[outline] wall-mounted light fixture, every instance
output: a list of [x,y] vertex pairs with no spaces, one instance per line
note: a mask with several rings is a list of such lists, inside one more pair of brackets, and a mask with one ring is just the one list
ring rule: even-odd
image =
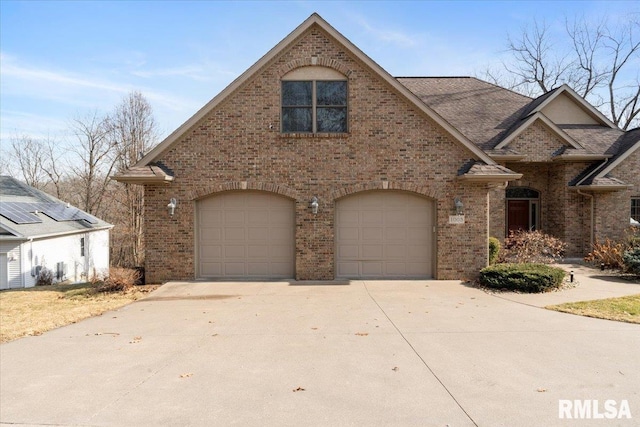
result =
[[171,198],[169,203],[167,206],[167,208],[169,209],[169,213],[172,217],[173,216],[175,212],[175,208],[177,207],[177,202],[176,198]]
[[463,215],[464,213],[464,205],[463,203],[459,197],[457,197],[454,199],[454,203],[456,214],[457,215]]
[[313,214],[317,214],[319,206],[318,199],[315,195],[311,200],[310,205],[311,210]]

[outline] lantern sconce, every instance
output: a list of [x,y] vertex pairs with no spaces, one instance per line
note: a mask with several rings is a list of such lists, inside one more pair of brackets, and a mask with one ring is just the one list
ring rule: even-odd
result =
[[177,202],[176,198],[171,198],[169,203],[166,207],[170,210],[169,211],[170,216],[173,216],[175,212],[175,208],[177,207]]
[[315,195],[311,200],[310,205],[311,210],[313,214],[317,214],[319,206],[318,199]]
[[454,203],[456,215],[463,215],[464,213],[464,205],[460,198],[458,197],[457,196],[454,200]]

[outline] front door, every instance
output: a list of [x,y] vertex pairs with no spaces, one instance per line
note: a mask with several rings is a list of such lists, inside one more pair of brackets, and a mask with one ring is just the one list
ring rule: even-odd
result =
[[530,213],[530,200],[508,200],[507,204],[508,218],[508,233],[519,231],[529,231],[531,222]]

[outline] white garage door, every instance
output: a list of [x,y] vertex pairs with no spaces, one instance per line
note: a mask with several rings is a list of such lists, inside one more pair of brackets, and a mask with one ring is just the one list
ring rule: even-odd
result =
[[198,252],[198,276],[202,278],[233,278],[238,279],[279,278],[294,278],[295,242],[295,213],[293,200],[269,193],[245,191],[241,192],[223,193],[197,202]]
[[376,191],[358,194],[338,200],[336,207],[336,257],[337,277],[345,278],[433,278],[434,259],[434,201],[408,193],[385,191]]

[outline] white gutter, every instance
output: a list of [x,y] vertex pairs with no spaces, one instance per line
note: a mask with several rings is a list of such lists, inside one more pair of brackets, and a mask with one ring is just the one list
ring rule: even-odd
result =
[[52,237],[59,237],[71,235],[97,231],[110,229],[114,227],[114,225],[92,228],[88,230],[77,230],[65,232],[45,234],[43,235],[36,235],[28,237],[31,240],[36,239],[40,239]]

